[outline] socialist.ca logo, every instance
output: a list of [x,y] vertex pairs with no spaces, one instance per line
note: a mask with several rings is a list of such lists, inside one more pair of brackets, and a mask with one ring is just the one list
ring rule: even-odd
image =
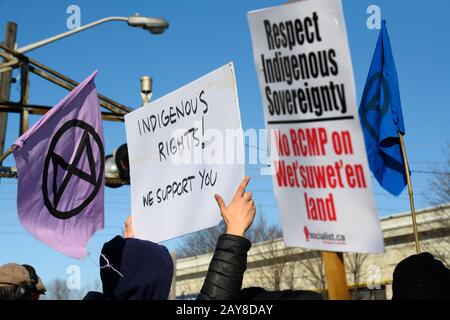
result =
[[310,233],[308,228],[306,227],[308,226],[304,226],[304,230],[303,230],[304,232],[306,241],[309,242],[310,237]]
[[[50,214],[59,219],[68,219],[78,214],[94,200],[103,183],[104,165],[104,151],[102,140],[93,127],[83,121],[74,119],[67,122],[56,132],[52,138],[45,160],[43,173],[42,188],[44,203]],[[62,145],[66,141],[61,139],[64,136],[76,134],[81,134],[81,138],[78,144],[70,154],[70,156],[63,157],[56,151],[67,147]],[[88,162],[87,168],[83,168],[80,164]],[[83,186],[83,190],[80,190],[80,186]],[[99,158],[99,162],[94,160]],[[75,133],[71,130],[77,130]]]

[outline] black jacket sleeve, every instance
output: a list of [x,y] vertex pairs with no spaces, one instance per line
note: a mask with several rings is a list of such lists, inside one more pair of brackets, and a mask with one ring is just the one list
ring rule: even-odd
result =
[[218,239],[215,251],[212,259],[202,288],[198,298],[200,300],[224,300],[239,299],[243,276],[247,266],[247,253],[251,246],[250,241],[243,237],[227,234],[222,234]]

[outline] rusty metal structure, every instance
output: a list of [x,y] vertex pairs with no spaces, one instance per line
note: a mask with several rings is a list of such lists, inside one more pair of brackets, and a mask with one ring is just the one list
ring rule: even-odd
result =
[[[16,113],[20,114],[20,118],[19,135],[23,134],[29,127],[29,115],[43,115],[52,108],[51,107],[42,105],[34,105],[28,103],[29,90],[29,76],[30,72],[58,86],[71,91],[80,83],[29,57],[23,54],[19,53],[3,44],[0,44],[0,55],[3,59],[3,63],[0,66],[0,72],[10,72],[14,69],[20,69],[20,98],[19,102],[6,101],[0,98],[0,113]],[[116,121],[123,122],[125,114],[132,111],[132,109],[99,93],[98,92],[99,103],[101,107],[105,109],[102,113],[102,119],[105,121]],[[0,176],[4,178],[16,178],[17,174],[14,167],[4,167],[0,166]],[[105,180],[106,185],[122,185],[130,183],[118,177],[106,177]],[[3,159],[11,153],[11,148],[0,156],[0,165]]]

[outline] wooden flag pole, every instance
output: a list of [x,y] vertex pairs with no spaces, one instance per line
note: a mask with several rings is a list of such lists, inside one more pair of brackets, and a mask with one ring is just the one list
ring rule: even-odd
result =
[[6,151],[6,152],[1,155],[0,156],[0,164],[2,163],[4,159],[8,157],[13,151],[15,149],[15,145],[13,145],[7,150]]
[[342,252],[322,252],[322,255],[327,283],[328,293],[328,300],[350,300],[351,298],[348,287],[347,282],[345,267],[343,256]]
[[407,159],[407,157],[404,143],[403,136],[400,132],[398,132],[404,165],[408,188],[408,192],[410,204],[412,221],[415,244],[417,255],[421,252],[417,227],[413,192],[410,176],[409,165]]

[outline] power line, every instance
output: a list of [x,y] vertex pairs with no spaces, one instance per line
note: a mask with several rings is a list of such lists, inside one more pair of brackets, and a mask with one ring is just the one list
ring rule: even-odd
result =
[[412,173],[426,174],[441,175],[450,175],[450,172],[444,172],[434,171],[418,170],[411,170]]
[[431,163],[446,163],[446,161],[429,160],[416,160],[418,161],[413,160],[408,162],[413,163],[422,163],[426,164]]
[[268,150],[265,148],[260,147],[258,146],[250,145],[246,143],[244,143],[244,146],[251,148],[257,149],[258,150],[262,150],[267,152]]

